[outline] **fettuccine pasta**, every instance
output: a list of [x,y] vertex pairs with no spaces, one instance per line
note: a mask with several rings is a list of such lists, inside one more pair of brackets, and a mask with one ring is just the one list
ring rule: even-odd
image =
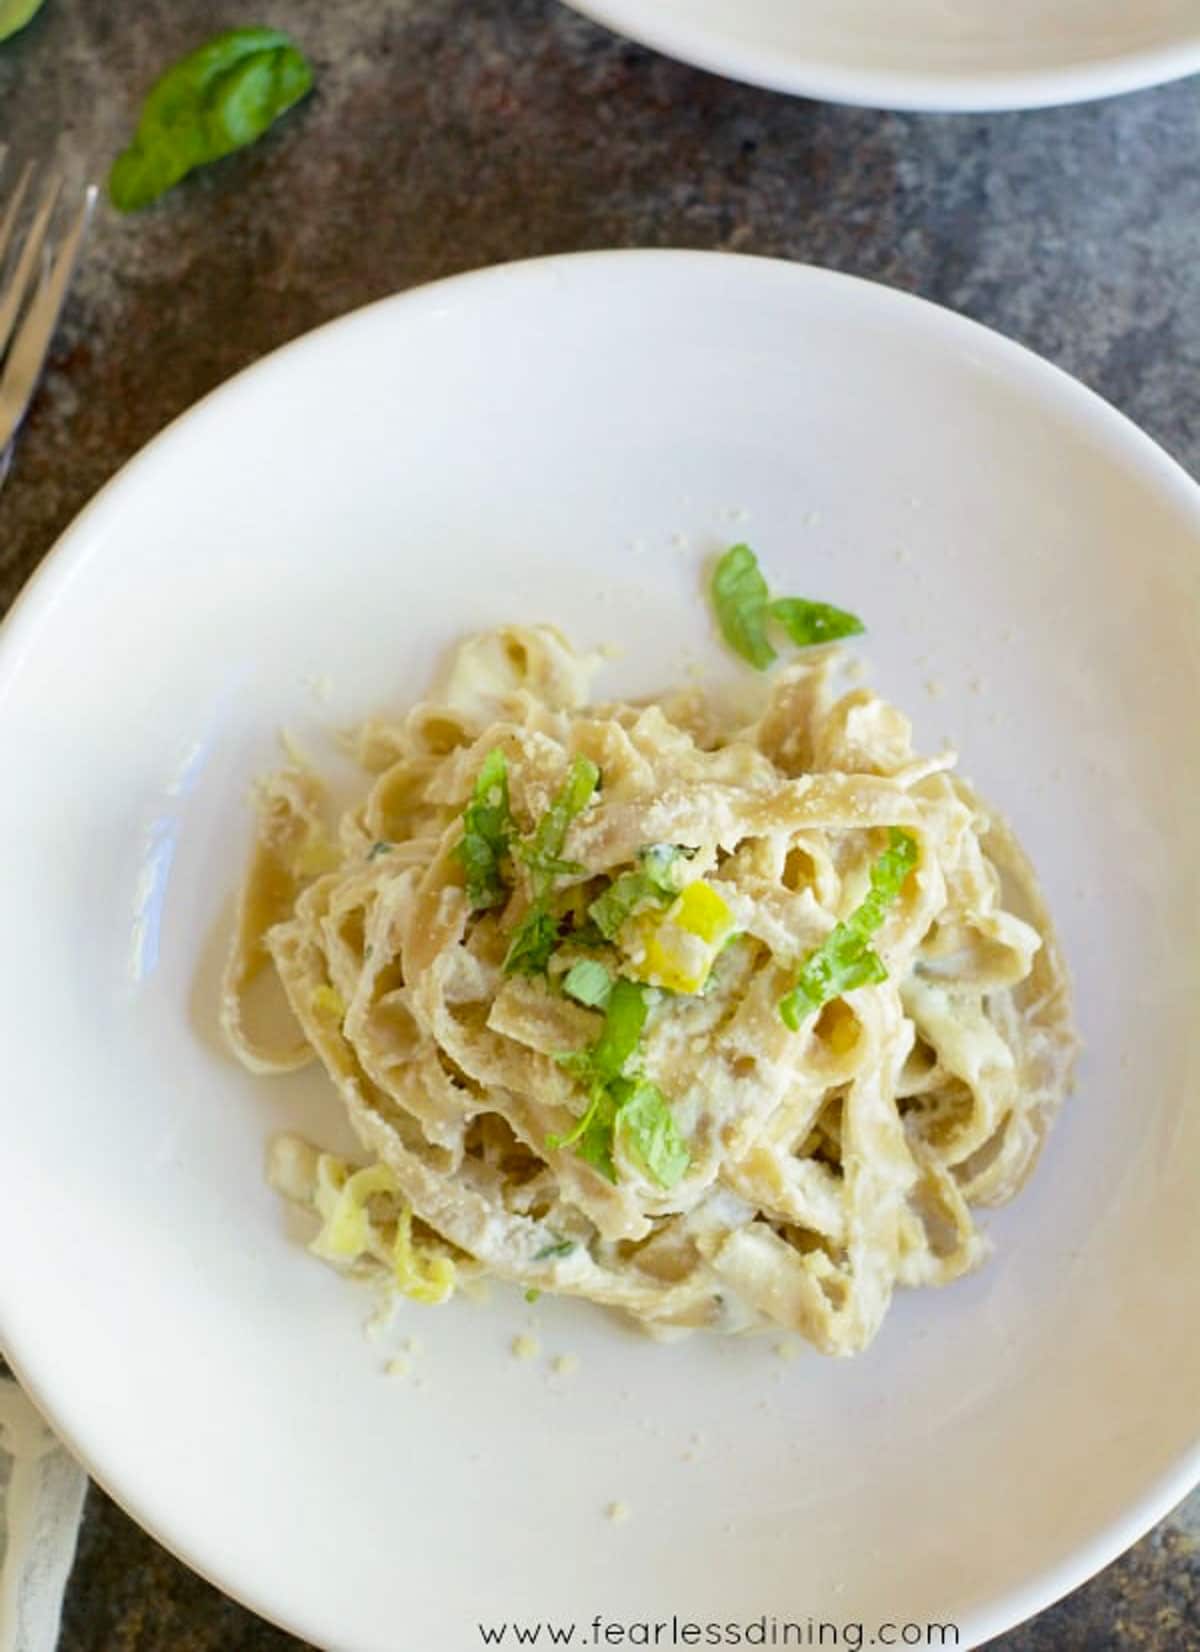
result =
[[[418,1300],[442,1301],[467,1272],[619,1307],[654,1332],[786,1328],[836,1356],[862,1351],[878,1331],[896,1286],[942,1285],[976,1266],[988,1251],[974,1212],[1010,1199],[1027,1175],[1070,1080],[1075,1049],[1065,968],[1030,865],[1008,829],[953,772],[953,754],[914,754],[907,718],[863,686],[838,692],[839,651],[821,646],[775,674],[750,720],[693,691],[642,704],[589,702],[593,669],[550,627],[508,628],[466,642],[440,698],[360,729],[354,743],[366,794],[335,824],[318,777],[294,764],[261,785],[257,837],[224,982],[221,1019],[233,1049],[255,1073],[285,1072],[315,1058],[330,1076],[364,1152],[354,1166],[289,1137],[275,1145],[272,1179],[320,1217],[317,1253],[351,1270],[385,1274]],[[280,986],[290,1014],[282,1035],[261,1006]]]

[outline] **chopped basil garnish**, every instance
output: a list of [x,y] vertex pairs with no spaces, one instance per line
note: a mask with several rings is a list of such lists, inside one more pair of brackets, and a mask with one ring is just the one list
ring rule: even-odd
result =
[[802,598],[782,598],[771,602],[769,609],[771,617],[779,623],[798,647],[807,647],[863,633],[865,627],[856,616],[835,606]]
[[612,1182],[617,1181],[613,1153],[614,1135],[619,1128],[650,1177],[664,1187],[675,1185],[691,1160],[665,1098],[657,1088],[637,1070],[637,1054],[649,1007],[646,988],[634,982],[619,978],[613,985],[607,1001],[605,1024],[597,1041],[586,1050],[558,1057],[560,1063],[586,1085],[590,1093],[589,1105],[572,1130],[564,1136],[547,1138],[551,1150],[574,1145],[578,1154]]
[[582,1005],[592,1008],[605,1008],[613,986],[613,977],[604,964],[594,958],[575,961],[562,980],[563,991]]
[[650,1081],[644,1078],[637,1081],[618,1111],[618,1127],[652,1179],[665,1189],[674,1186],[684,1174],[690,1161],[689,1151],[662,1092]]
[[712,600],[721,631],[730,646],[758,670],[766,670],[778,656],[766,633],[770,597],[767,584],[759,568],[756,556],[749,546],[741,544],[733,547],[720,558],[713,573],[711,585]]
[[792,1031],[827,1002],[852,989],[887,980],[887,971],[882,961],[868,943],[872,935],[881,927],[889,907],[894,903],[919,856],[915,838],[898,828],[891,828],[889,847],[875,862],[870,872],[870,891],[853,913],[836,926],[824,942],[808,956],[793,987],[779,1002],[779,1012]]
[[486,910],[503,904],[507,897],[508,887],[504,873],[516,829],[510,810],[506,759],[501,748],[494,748],[486,756],[478,774],[472,794],[463,812],[463,835],[453,852],[465,872],[468,898],[473,910]]
[[691,852],[669,845],[652,845],[641,851],[639,868],[619,875],[588,907],[589,914],[605,939],[614,939],[626,921],[638,908],[647,904],[668,905],[679,892],[678,875],[681,863]]
[[732,648],[758,670],[765,670],[778,658],[767,632],[771,620],[781,627],[798,647],[806,647],[862,633],[864,624],[853,614],[828,604],[792,597],[772,599],[754,552],[747,544],[733,546],[718,560],[711,579],[711,597],[722,635]]
[[588,805],[600,779],[598,767],[584,756],[575,757],[564,783],[538,823],[532,837],[515,846],[514,852],[528,868],[532,900],[529,908],[513,934],[503,965],[504,974],[542,974],[557,943],[558,926],[548,907],[556,876],[581,872],[584,868],[561,857],[569,826]]

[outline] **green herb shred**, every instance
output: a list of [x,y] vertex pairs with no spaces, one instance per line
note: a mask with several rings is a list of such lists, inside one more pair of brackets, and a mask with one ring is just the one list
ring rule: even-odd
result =
[[575,962],[565,974],[562,983],[564,993],[586,1007],[603,1009],[607,1003],[613,987],[613,978],[607,967],[597,959],[582,959]]
[[791,990],[778,1003],[780,1015],[793,1031],[827,1002],[855,988],[887,980],[887,969],[868,941],[881,926],[889,908],[898,897],[919,853],[916,840],[908,833],[892,827],[887,850],[875,861],[870,874],[870,890],[862,902],[848,918],[837,925],[824,942],[807,957]]
[[619,1108],[618,1125],[624,1137],[652,1179],[665,1189],[674,1186],[684,1174],[690,1161],[689,1151],[662,1092],[650,1080],[640,1079]]
[[559,1062],[588,1088],[590,1100],[585,1111],[568,1134],[546,1139],[550,1149],[574,1146],[578,1154],[612,1182],[617,1181],[613,1152],[614,1136],[618,1129],[651,1178],[664,1187],[673,1186],[685,1172],[691,1158],[665,1099],[656,1086],[637,1070],[637,1055],[649,1008],[647,990],[639,984],[620,978],[613,984],[607,1003],[604,1027],[595,1043],[587,1049],[558,1057]]
[[584,870],[579,864],[561,858],[569,826],[587,806],[601,778],[597,766],[584,756],[575,757],[564,783],[538,823],[532,837],[514,846],[514,853],[528,869],[532,904],[513,933],[502,968],[505,974],[544,974],[557,942],[558,924],[548,908],[556,877],[561,874],[574,875]]
[[468,898],[473,910],[486,910],[503,904],[508,894],[505,868],[517,830],[510,810],[507,763],[503,751],[497,747],[487,754],[477,776],[472,795],[463,812],[463,835],[453,852],[465,873]]
[[775,660],[777,655],[767,636],[766,629],[770,598],[767,584],[759,568],[756,556],[747,544],[732,546],[717,562],[711,581],[711,595],[719,625],[726,642],[756,669],[765,671]]
[[832,605],[801,598],[781,598],[771,602],[769,609],[771,617],[779,623],[798,647],[806,647],[837,640],[850,636],[862,634],[865,628],[856,615]]
[[626,921],[639,908],[648,904],[665,905],[670,903],[679,892],[678,872],[682,861],[689,857],[689,852],[671,845],[652,845],[641,851],[639,868],[619,875],[588,907],[589,915],[603,936],[610,940],[615,938]]
[[747,544],[734,545],[717,561],[711,581],[711,597],[721,632],[729,646],[758,670],[766,670],[778,657],[767,632],[771,621],[783,629],[796,646],[808,647],[863,633],[864,625],[855,615],[832,605],[796,597],[772,598],[754,552]]
[[513,932],[502,966],[504,975],[523,974],[533,976],[545,974],[551,957],[558,944],[558,924],[543,901],[531,906]]

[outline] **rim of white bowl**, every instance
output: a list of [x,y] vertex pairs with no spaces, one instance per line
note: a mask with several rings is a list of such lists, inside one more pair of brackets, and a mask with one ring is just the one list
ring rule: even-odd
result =
[[597,23],[644,46],[708,72],[778,92],[845,105],[909,112],[980,113],[1051,107],[1106,98],[1148,88],[1200,72],[1200,26],[1189,37],[1164,45],[1065,63],[1060,66],[970,74],[932,71],[922,73],[854,67],[816,55],[787,54],[733,40],[717,28],[674,21],[662,24],[643,0],[564,0],[568,6]]
[[[22,665],[42,617],[104,541],[91,528],[116,506],[128,475],[185,436],[188,422],[215,399],[244,393],[247,381],[357,325],[378,309],[434,306],[477,285],[520,285],[551,272],[632,264],[705,268],[720,264],[744,266],[750,279],[807,281],[870,290],[875,301],[900,313],[918,310],[924,320],[1009,362],[1019,361],[1026,376],[1049,398],[1107,428],[1156,487],[1191,507],[1200,522],[1200,486],[1162,447],[1104,398],[1035,352],[995,330],[932,301],[866,278],[782,259],[687,249],[615,249],[544,256],[476,269],[386,296],[308,331],[247,366],[176,417],[122,467],[72,521],[35,570],[0,623],[0,695]],[[1090,1579],[1136,1543],[1200,1483],[1200,1412],[1194,1439],[1119,1517],[1102,1521],[1089,1539],[1018,1586],[961,1613],[959,1646],[970,1652],[1050,1606]],[[70,1421],[71,1403],[60,1395],[62,1376],[38,1367],[37,1355],[5,1344],[0,1327],[0,1350],[28,1395],[88,1474],[131,1518],[199,1576],[248,1609],[302,1639],[312,1637],[314,1627],[293,1616],[285,1599],[225,1574],[207,1559],[204,1537],[187,1535],[169,1510],[158,1507],[153,1493],[123,1492],[120,1465],[109,1460],[102,1441],[94,1445],[76,1433]]]

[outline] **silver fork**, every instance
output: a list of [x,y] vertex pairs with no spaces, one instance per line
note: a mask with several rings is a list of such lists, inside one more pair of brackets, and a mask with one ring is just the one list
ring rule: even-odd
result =
[[[34,178],[33,163],[24,166],[0,223],[0,487],[11,465],[15,439],[38,384],[57,321],[84,242],[96,200],[96,186],[88,185],[52,256],[43,256],[51,223],[63,188],[62,174],[52,171],[41,191],[24,234],[17,234],[21,215]],[[7,283],[2,278],[10,248],[17,253]]]

